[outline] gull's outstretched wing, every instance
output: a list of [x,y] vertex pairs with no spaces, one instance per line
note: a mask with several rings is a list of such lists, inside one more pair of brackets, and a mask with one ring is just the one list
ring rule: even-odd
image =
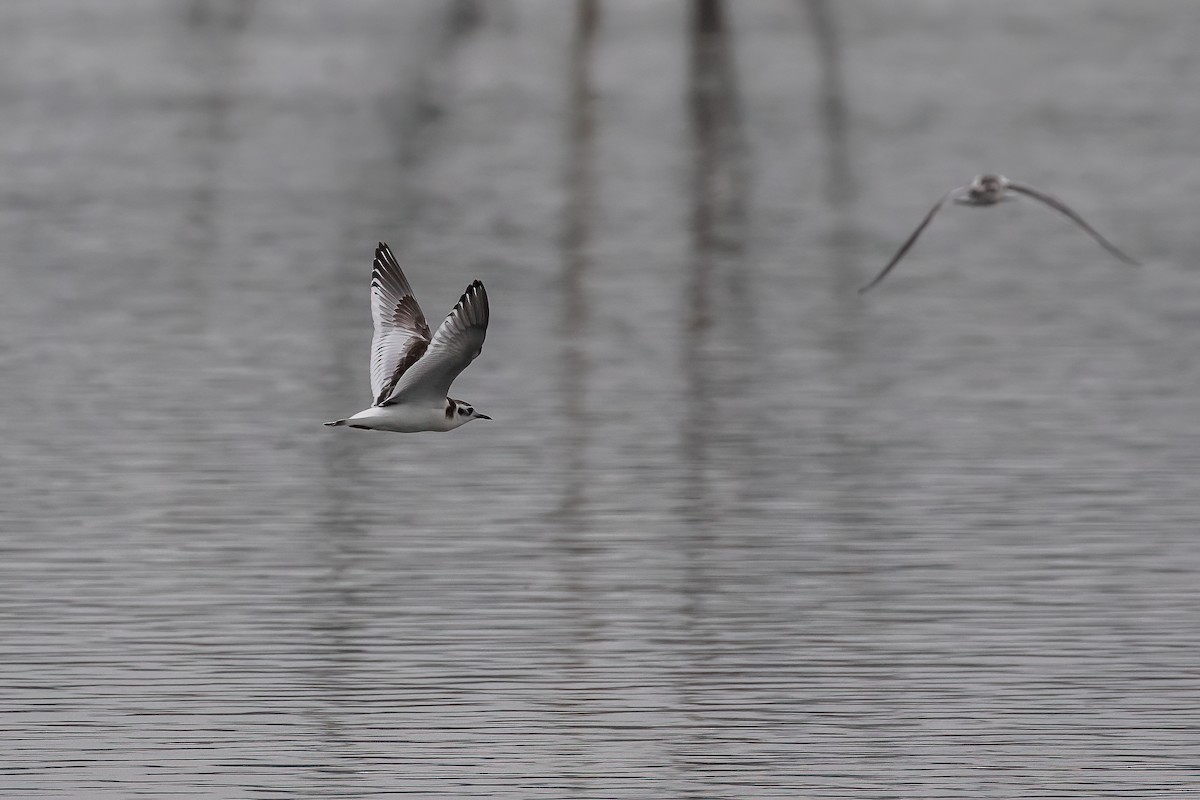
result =
[[381,405],[392,393],[398,381],[426,352],[431,340],[429,327],[405,276],[387,244],[380,242],[376,250],[371,284],[372,314],[374,325],[371,367],[371,389],[375,405]]
[[904,256],[912,246],[937,213],[947,201],[965,191],[969,187],[963,186],[954,189],[942,196],[931,208],[924,218],[877,276],[858,290],[859,295],[866,292],[880,282]]
[[1017,183],[1010,180],[1007,185],[1009,189],[1037,200],[1059,212],[1071,220],[1088,233],[1100,244],[1113,255],[1120,260],[1128,264],[1138,266],[1138,262],[1127,255],[1106,239],[1063,202],[1051,195],[1028,185]]
[[480,352],[485,339],[489,318],[488,298],[483,284],[478,279],[469,286],[453,309],[435,332],[425,354],[400,379],[391,394],[381,405],[387,405],[399,402],[443,402],[452,383]]

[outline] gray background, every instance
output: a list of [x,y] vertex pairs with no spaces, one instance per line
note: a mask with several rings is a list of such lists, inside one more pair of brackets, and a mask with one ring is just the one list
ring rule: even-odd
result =
[[[741,0],[699,31],[689,3],[602,0],[593,25],[573,2],[11,0],[0,4],[0,728],[0,794],[13,797],[154,797],[869,798],[1194,796],[1200,789],[1200,554],[1196,471],[1200,457],[1200,280],[1197,239],[1200,5],[1190,0],[1006,0],[1002,2]],[[493,311],[487,345],[453,392],[495,418],[448,434],[392,435],[320,427],[367,405],[370,253],[378,239],[390,241],[433,322],[474,277],[486,281]],[[945,210],[898,269],[870,295],[855,295],[942,192],[991,169],[1057,193],[1144,266],[1123,266],[1062,218],[1030,202]]]

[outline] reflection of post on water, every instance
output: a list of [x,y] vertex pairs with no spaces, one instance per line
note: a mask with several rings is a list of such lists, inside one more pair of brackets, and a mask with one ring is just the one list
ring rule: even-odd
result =
[[594,109],[590,70],[599,11],[598,0],[579,0],[576,8],[575,33],[571,48],[569,77],[570,83],[565,179],[566,204],[561,242],[563,270],[563,302],[560,319],[562,348],[561,359],[563,418],[566,424],[563,432],[564,484],[559,510],[567,523],[577,522],[584,499],[587,443],[589,424],[586,404],[589,370],[584,344],[589,318],[586,283],[591,266],[590,242],[594,205]]
[[[569,89],[564,172],[565,206],[560,243],[562,259],[562,302],[559,321],[561,349],[559,357],[561,412],[561,494],[553,521],[555,554],[565,593],[575,600],[563,635],[557,637],[562,647],[561,660],[572,670],[589,666],[589,641],[597,640],[602,624],[591,610],[602,601],[590,578],[592,570],[584,556],[595,547],[588,539],[587,488],[591,483],[588,455],[589,433],[592,423],[587,402],[591,371],[584,344],[590,320],[587,280],[592,267],[591,242],[595,205],[595,183],[594,106],[591,73],[595,36],[599,20],[599,0],[578,0],[575,9],[575,29],[569,57]],[[570,713],[595,703],[587,691],[574,689],[574,683],[566,680],[550,702]],[[564,787],[569,795],[581,795],[585,787],[568,781]],[[569,750],[573,737],[568,733],[560,746]],[[581,752],[565,752],[568,757],[585,755]]]
[[757,358],[755,343],[758,315],[754,306],[754,273],[745,258],[749,175],[731,29],[727,17],[729,5],[719,0],[694,0],[690,8],[687,113],[690,138],[690,249],[682,282],[681,325],[681,370],[684,381],[680,444],[682,518],[687,528],[684,557],[691,573],[688,592],[698,600],[706,582],[701,569],[713,524],[722,514],[715,496],[743,496],[750,493],[756,467],[754,432],[745,426],[753,396]]
[[[553,521],[556,528],[555,543],[566,591],[575,598],[589,595],[586,569],[578,555],[590,550],[586,504],[592,469],[588,459],[589,433],[593,424],[587,401],[592,370],[585,350],[590,318],[587,282],[593,263],[590,249],[595,212],[595,181],[594,106],[591,73],[595,36],[599,21],[599,0],[577,0],[569,60],[565,161],[563,175],[565,202],[560,244],[562,262],[561,301],[559,321],[559,388],[562,425],[559,429],[560,495]],[[580,657],[576,644],[593,623],[586,618],[573,621],[573,635],[564,637],[572,661]]]
[[[727,6],[719,0],[693,0],[690,12],[686,106],[690,139],[690,245],[682,280],[680,327],[683,416],[680,423],[680,531],[678,542],[684,579],[681,585],[680,625],[687,644],[684,648],[690,674],[705,675],[719,662],[710,603],[715,585],[723,582],[722,550],[731,544],[714,531],[729,529],[720,522],[729,510],[723,502],[728,482],[750,482],[745,466],[754,464],[752,434],[741,427],[740,399],[753,394],[751,375],[755,358],[749,338],[754,336],[753,279],[744,260],[748,184],[730,31],[726,18]],[[681,710],[699,723],[709,690],[700,680],[684,680],[677,685]],[[721,746],[709,726],[696,723],[688,749],[710,752]]]
[[691,253],[683,283],[682,324],[679,340],[682,344],[682,370],[685,381],[685,413],[682,419],[681,440],[684,474],[682,506],[689,538],[711,520],[712,514],[706,484],[707,433],[715,418],[704,355],[705,346],[711,324],[711,288],[716,232],[714,222],[719,161],[717,126],[719,122],[722,73],[720,67],[725,41],[722,9],[719,0],[694,0],[691,11],[688,107],[693,157],[691,180]]
[[849,161],[849,122],[840,43],[833,11],[829,0],[804,0],[817,56],[821,90],[820,118],[827,146],[825,193],[826,202],[841,216],[845,213],[855,194],[856,188]]
[[[748,185],[736,75],[725,4],[718,0],[694,0],[691,6],[687,103],[692,158],[690,182],[690,253],[683,281],[681,347],[681,365],[685,388],[681,435],[685,516],[689,524],[705,526],[715,514],[708,485],[710,463],[709,442],[715,432],[728,443],[752,446],[747,436],[739,437],[736,423],[739,413],[726,413],[717,405],[722,400],[735,404],[746,394],[731,388],[742,382],[753,360],[752,341],[756,315],[752,306],[753,278],[743,261]],[[712,338],[722,337],[720,352],[738,351],[738,358],[712,356]],[[721,468],[726,472],[735,465],[727,460]],[[720,431],[725,418],[733,429]],[[737,463],[750,463],[754,459],[735,459]]]

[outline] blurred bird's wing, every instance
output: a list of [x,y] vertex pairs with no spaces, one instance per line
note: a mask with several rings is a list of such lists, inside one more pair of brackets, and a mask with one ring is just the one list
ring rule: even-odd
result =
[[924,218],[877,276],[858,290],[859,295],[866,292],[880,282],[895,266],[903,257],[913,245],[924,230],[947,201],[968,190],[967,185],[953,189],[942,196],[930,209]]
[[399,402],[428,402],[440,404],[444,401],[454,380],[479,354],[485,339],[490,314],[487,294],[483,284],[476,279],[466,290],[458,302],[434,334],[425,352],[396,384],[391,394],[382,404],[387,405]]
[[1063,202],[1052,195],[1027,185],[1014,182],[1010,180],[1007,185],[1008,189],[1035,199],[1059,212],[1074,222],[1119,260],[1131,265],[1140,265],[1137,261],[1127,255],[1106,239]]
[[429,327],[405,276],[387,244],[380,242],[376,248],[371,284],[371,305],[374,329],[370,378],[374,405],[382,405],[391,394],[399,380],[426,352],[431,340]]

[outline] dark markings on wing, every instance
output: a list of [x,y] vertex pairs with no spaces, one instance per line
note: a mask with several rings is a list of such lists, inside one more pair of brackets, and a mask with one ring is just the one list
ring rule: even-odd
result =
[[1037,200],[1062,214],[1074,222],[1116,258],[1130,265],[1138,266],[1139,262],[1124,253],[1092,227],[1075,212],[1059,199],[1049,194],[1028,185],[1017,183],[1010,180],[1008,184],[1009,189]]
[[431,341],[430,329],[419,305],[399,265],[387,244],[380,241],[376,250],[371,284],[373,317],[375,324],[371,376],[375,404],[380,405],[389,396],[404,373],[424,355]]
[[901,246],[884,268],[867,284],[858,289],[859,294],[865,293],[884,279],[887,275],[899,262],[909,250],[945,203],[951,198],[964,191],[967,187],[963,186],[955,189],[945,194],[933,205],[920,223]]
[[400,379],[410,367],[425,355],[429,345],[428,341],[417,338],[411,338],[390,379],[383,386],[374,401],[375,405],[383,405],[385,400],[389,397]]

